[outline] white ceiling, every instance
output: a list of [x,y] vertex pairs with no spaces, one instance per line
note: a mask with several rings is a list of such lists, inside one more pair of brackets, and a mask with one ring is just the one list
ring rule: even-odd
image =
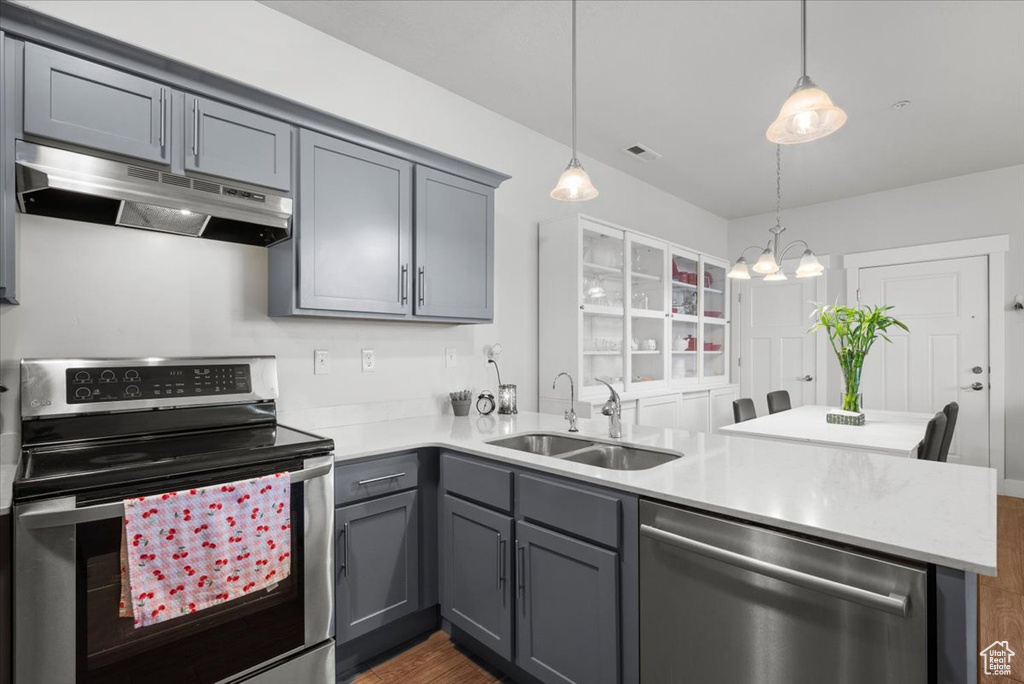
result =
[[[774,209],[774,150],[763,134],[799,76],[799,3],[795,1],[719,1],[581,0],[578,6],[580,151],[723,217],[734,218]],[[783,148],[783,206],[798,206],[995,168],[1024,163],[1024,1],[846,0],[808,3],[808,72],[849,115],[848,125],[832,136],[813,143]],[[565,1],[356,0],[308,1],[266,0],[267,5],[566,144],[569,140],[569,3]],[[665,156],[648,164],[627,156],[621,149],[639,141]],[[891,105],[909,99],[912,105],[897,111]]]

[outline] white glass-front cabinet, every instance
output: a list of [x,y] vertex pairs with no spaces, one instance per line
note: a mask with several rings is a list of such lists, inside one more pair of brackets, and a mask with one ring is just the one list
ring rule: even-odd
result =
[[725,262],[606,222],[578,215],[541,223],[539,258],[539,359],[541,398],[562,396],[567,388],[549,389],[556,374],[565,370],[573,375],[580,396],[605,396],[608,390],[596,379],[601,378],[625,393],[664,389],[695,389],[727,383],[728,377],[728,287]]
[[667,352],[670,346],[666,338],[670,299],[667,289],[668,244],[630,232],[626,237],[629,248],[629,292],[628,343],[630,348],[628,377],[630,388],[652,388],[665,386],[667,382]]

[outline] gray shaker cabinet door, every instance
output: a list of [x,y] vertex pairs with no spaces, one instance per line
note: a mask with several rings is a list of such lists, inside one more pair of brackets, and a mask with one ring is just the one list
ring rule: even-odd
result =
[[24,128],[26,133],[127,156],[165,164],[170,164],[170,119],[171,89],[160,84],[30,43],[26,43],[24,74]]
[[494,188],[425,167],[416,166],[416,302],[415,311],[417,315],[477,319],[493,319],[494,217]]
[[517,645],[516,664],[542,681],[554,683],[599,684],[620,682],[620,658],[618,554],[518,520],[516,524],[519,605],[517,619]]
[[185,103],[185,170],[287,191],[291,189],[291,150],[292,128],[289,124],[213,100],[186,94]]
[[446,494],[443,501],[442,560],[443,575],[442,582],[441,613],[446,619],[506,659],[511,660],[512,654],[512,522],[511,518]]
[[299,244],[299,305],[305,308],[342,311],[403,314],[410,313],[412,225],[412,166],[409,162],[303,129],[300,133],[300,162],[297,233]]
[[337,509],[335,514],[336,596],[336,637],[339,644],[369,632],[417,610],[419,605],[419,540],[417,491],[413,490]]

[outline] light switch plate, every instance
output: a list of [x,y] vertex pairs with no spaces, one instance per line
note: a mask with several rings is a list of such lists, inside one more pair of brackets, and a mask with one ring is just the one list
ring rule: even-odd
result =
[[375,369],[375,355],[373,349],[364,349],[361,351],[362,367],[362,372],[373,372]]
[[319,375],[330,375],[330,359],[328,350],[314,350],[314,374]]
[[445,348],[445,368],[453,368],[457,366],[457,354],[455,348]]

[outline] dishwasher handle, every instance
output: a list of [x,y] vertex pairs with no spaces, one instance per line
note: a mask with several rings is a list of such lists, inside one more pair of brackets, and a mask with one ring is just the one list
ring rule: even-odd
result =
[[909,610],[909,599],[906,595],[891,594],[887,596],[815,575],[802,572],[764,561],[675,534],[646,524],[640,524],[640,534],[657,541],[753,572],[804,588],[905,618]]

